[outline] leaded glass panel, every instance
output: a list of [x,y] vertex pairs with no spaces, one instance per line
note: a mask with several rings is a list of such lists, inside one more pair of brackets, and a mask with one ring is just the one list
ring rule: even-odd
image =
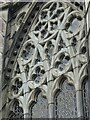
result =
[[73,86],[68,84],[67,80],[66,79],[63,83],[61,92],[58,93],[55,97],[55,118],[73,118],[77,117],[76,102],[76,94],[75,90]]
[[31,118],[48,118],[49,117],[48,114],[48,104],[47,99],[43,97],[41,93],[38,95],[37,101],[33,107],[31,109]]
[[[17,57],[17,63],[14,70],[13,75],[11,82],[13,83],[10,92],[13,91],[9,96],[10,99],[16,98],[20,99],[23,109],[19,106],[19,103],[15,102],[13,109],[10,114],[11,117],[18,118],[16,117],[23,113],[25,118],[47,118],[52,116],[54,115],[48,116],[50,115],[52,111],[49,106],[48,103],[52,104],[53,98],[53,93],[58,89],[58,85],[59,77],[60,79],[63,74],[69,78],[69,82],[74,84],[74,86],[73,86],[67,82],[66,78],[62,85],[61,90],[55,97],[55,102],[54,106],[55,118],[77,118],[77,114],[81,111],[77,112],[78,104],[76,109],[76,93],[75,89],[79,89],[81,93],[81,88],[77,88],[78,84],[76,83],[81,84],[80,82],[83,78],[82,77],[86,76],[85,68],[86,60],[86,46],[85,41],[86,39],[83,33],[84,33],[85,23],[84,19],[83,18],[84,14],[83,11],[83,7],[78,3],[74,5],[75,4],[64,2],[49,2],[44,5],[40,11],[36,14],[35,7],[33,11],[33,12],[30,13],[30,22],[28,20],[30,10],[29,12],[25,12],[20,15],[17,20],[17,24],[22,30],[19,36],[16,46],[15,50],[12,54]],[[88,103],[87,92],[87,86],[85,83],[83,86],[83,97],[84,109],[84,113],[86,117],[88,116],[87,103]],[[42,90],[46,98],[43,97],[41,92],[39,91],[40,93],[37,98],[37,95],[35,95],[35,91],[37,88]],[[21,49],[19,54],[17,56],[17,52],[16,47],[18,50],[20,46]],[[28,29],[29,25],[26,24],[29,22],[30,24],[32,23],[30,30]],[[36,101],[35,105],[30,104],[34,101]],[[26,15],[26,21],[24,21],[25,13]],[[28,114],[28,110],[29,106],[27,105],[30,105],[29,113]],[[9,67],[8,72],[12,71]],[[22,21],[24,25],[24,29],[22,26]],[[32,19],[35,15],[36,19]],[[49,107],[49,113],[48,110],[48,105]],[[24,109],[25,115],[23,112]],[[13,64],[13,60],[11,63]],[[82,105],[80,109],[82,109]],[[27,108],[27,112],[26,114],[26,110]],[[22,43],[20,42],[23,41]]]

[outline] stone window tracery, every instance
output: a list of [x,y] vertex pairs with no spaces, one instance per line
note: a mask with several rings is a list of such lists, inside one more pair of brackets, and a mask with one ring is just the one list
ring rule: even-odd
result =
[[[28,117],[33,118],[47,118],[51,117],[50,115],[54,116],[50,113],[52,111],[50,107],[49,107],[52,103],[54,104],[52,108],[54,107],[55,118],[76,118],[81,116],[81,111],[79,111],[80,115],[78,115],[78,110],[77,101],[79,100],[76,96],[76,92],[80,90],[81,90],[81,83],[84,77],[87,76],[87,58],[86,53],[87,55],[86,46],[86,39],[85,34],[83,34],[85,31],[85,24],[84,13],[80,6],[76,9],[77,4],[74,5],[70,3],[56,2],[48,2],[43,6],[39,12],[28,33],[28,39],[25,40],[21,46],[21,48],[19,54],[18,54],[15,68],[13,72],[13,78],[11,81],[10,87],[11,91],[9,94],[9,98],[13,98],[12,99],[17,97],[21,102],[25,113],[25,110],[27,114],[31,115]],[[87,100],[84,98],[87,93],[85,92],[86,90],[86,86],[84,86],[83,91],[83,97],[84,101],[83,101],[86,105]],[[65,78],[61,88],[61,90],[59,84],[63,81],[60,81],[63,75],[65,75]],[[53,102],[55,91],[59,88],[61,91],[55,96],[55,100]],[[42,91],[38,94],[38,98],[35,94],[35,93],[38,88]],[[36,102],[33,106],[31,105],[29,109],[29,103],[32,103],[33,101]],[[24,29],[24,32],[27,32],[27,25]],[[18,22],[21,23],[21,20]],[[23,17],[22,15],[21,18]]]
[[9,114],[9,118],[14,118],[12,119],[16,118],[14,119],[23,118],[24,118],[23,114],[23,110],[22,107],[19,106],[19,102],[16,100],[15,99],[13,106],[12,105],[12,110]]

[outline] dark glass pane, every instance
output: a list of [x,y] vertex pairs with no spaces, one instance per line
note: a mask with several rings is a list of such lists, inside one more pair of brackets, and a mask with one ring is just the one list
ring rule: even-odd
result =
[[67,80],[66,79],[63,83],[62,87],[62,91],[57,95],[55,97],[55,118],[73,118],[77,117],[76,102],[76,94],[75,90],[73,86],[68,84]]
[[38,95],[37,103],[33,106],[33,107],[31,111],[32,113],[32,118],[48,118],[48,104],[47,99],[44,98],[41,93]]

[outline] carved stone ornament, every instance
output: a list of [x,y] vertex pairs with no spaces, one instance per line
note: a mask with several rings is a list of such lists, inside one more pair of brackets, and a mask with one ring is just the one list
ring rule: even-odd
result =
[[[28,33],[27,34],[28,39],[25,39],[25,40],[21,46],[21,48],[19,54],[18,53],[16,64],[13,71],[12,77],[9,88],[8,95],[8,100],[9,98],[12,102],[15,98],[16,99],[21,102],[19,103],[22,107],[24,116],[25,118],[29,117],[33,118],[40,117],[38,118],[46,117],[67,118],[75,118],[83,116],[83,112],[82,111],[83,107],[81,107],[80,99],[84,99],[79,97],[80,92],[76,92],[82,90],[82,84],[85,79],[87,76],[87,59],[86,42],[86,38],[85,34],[86,34],[85,26],[84,11],[78,7],[74,4],[67,2],[47,2],[49,3],[44,3],[43,7],[42,7],[37,15],[36,15],[34,20],[29,31],[25,30],[23,31]],[[23,19],[24,15],[23,13],[18,19],[17,24],[21,24],[21,18]],[[29,14],[27,11],[26,16]],[[42,114],[39,117],[38,114]],[[57,95],[55,94],[60,93]],[[27,117],[26,116],[27,113]]]

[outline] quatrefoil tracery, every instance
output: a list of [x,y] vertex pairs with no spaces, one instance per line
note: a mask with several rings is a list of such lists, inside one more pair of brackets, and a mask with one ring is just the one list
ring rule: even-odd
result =
[[39,66],[37,66],[34,70],[32,74],[32,80],[37,84],[43,81],[44,79],[45,81],[45,69],[44,71],[43,67]]
[[55,63],[55,67],[59,69],[58,70],[62,71],[66,68],[64,67],[67,67],[68,63],[70,66],[70,58],[67,53],[62,53],[57,59]]
[[[47,95],[50,90],[48,92],[48,87],[49,81],[53,81],[53,83],[51,87],[51,91],[55,90],[55,92],[58,88],[56,84],[57,83],[58,84],[61,78],[61,76],[65,74],[65,77],[67,77],[68,81],[74,85],[76,87],[75,85],[81,82],[79,78],[81,74],[82,76],[83,74],[82,80],[85,75],[86,77],[86,73],[83,66],[86,61],[86,53],[85,36],[83,33],[84,24],[83,13],[71,5],[66,3],[56,2],[50,2],[43,7],[39,13],[38,17],[34,22],[29,33],[28,34],[29,38],[23,45],[20,52],[17,63],[19,63],[16,68],[15,70],[16,72],[15,76],[20,75],[22,79],[18,77],[11,81],[13,81],[11,86],[12,90],[12,94],[10,97],[14,98],[17,97],[21,97],[24,99],[24,95],[22,96],[23,89],[24,90],[26,90],[25,95],[27,95],[26,105],[27,104],[29,100],[34,101],[36,96],[33,95],[37,89],[38,88],[42,90],[46,98],[48,98]],[[22,80],[23,82],[24,80],[25,89],[24,89]],[[81,65],[82,69],[81,69],[77,67]]]
[[29,42],[27,45],[27,42],[22,52],[22,57],[25,61],[26,60],[30,59],[33,55],[35,47],[33,43],[34,42]]
[[[47,65],[48,67],[46,70],[46,71],[52,68],[56,70],[56,69],[60,71],[66,71],[70,70],[71,64],[71,60],[69,60],[77,55],[75,54],[80,54],[80,52],[79,47],[80,47],[79,43],[81,38],[82,38],[82,33],[84,25],[83,12],[80,13],[80,12],[70,5],[65,3],[64,4],[59,2],[50,2],[44,6],[40,12],[38,17],[37,20],[35,20],[34,24],[29,33],[30,40],[26,41],[22,48],[22,52],[20,53],[20,57],[24,59],[22,59],[22,64],[25,65],[29,63],[29,67],[33,67],[32,68],[39,63],[44,63],[43,65],[44,69],[45,69]],[[85,49],[81,49],[82,55],[82,53],[85,53]],[[36,79],[37,77],[36,77],[37,75],[35,73],[33,78]],[[61,57],[59,56],[65,56],[61,59],[58,59]],[[76,65],[72,65],[73,68]],[[38,78],[40,76],[38,73]],[[85,54],[83,56],[84,58]],[[41,79],[40,77],[39,79]],[[57,57],[58,56],[60,57]],[[45,61],[46,59],[46,62]],[[45,65],[46,63],[46,66]],[[28,71],[29,73],[29,70]]]
[[[72,34],[76,33],[75,34],[81,29],[82,29],[83,21],[83,15],[81,16],[79,12],[76,10],[75,10],[68,6],[69,7],[65,7],[65,5],[67,6],[66,4],[61,6],[60,7],[58,1],[57,3],[52,3],[48,9],[46,9],[44,8],[41,12],[39,16],[39,18],[33,30],[34,30],[34,33],[38,39],[46,39],[53,35],[56,32],[54,31],[62,30],[66,30],[67,32],[71,32],[69,33],[67,34],[74,33]],[[68,12],[69,14],[68,14],[66,18],[64,17],[66,13],[67,14],[67,10]],[[55,4],[56,7],[53,8],[51,12],[51,9],[54,5]],[[70,14],[69,12],[71,11],[71,12]],[[82,25],[81,23],[82,21]]]
[[11,95],[11,98],[19,95],[22,93],[22,88],[23,84],[22,79],[18,76],[16,76],[12,81],[10,84],[10,88],[9,89],[11,92],[11,94],[9,94],[9,98]]

